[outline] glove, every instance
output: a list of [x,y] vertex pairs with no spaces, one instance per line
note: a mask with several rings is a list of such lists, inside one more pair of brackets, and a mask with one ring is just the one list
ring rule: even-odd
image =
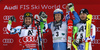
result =
[[69,48],[67,48],[67,50],[72,50]]
[[69,9],[72,13],[74,10],[75,12],[74,7],[73,3],[69,3],[67,4],[69,7]]
[[40,12],[39,14],[40,18],[40,22],[41,21],[44,23],[48,22],[47,21],[47,16],[45,12]]
[[69,7],[67,4],[66,9],[66,13],[69,13],[70,12]]
[[41,33],[43,33],[44,23],[42,22],[40,22]]
[[8,19],[15,22],[16,22],[16,18],[13,16]]
[[13,16],[9,18],[8,24],[12,25],[13,20],[15,22],[16,22],[16,18]]
[[75,35],[78,31],[78,27],[77,26],[73,26],[73,41],[75,39]]
[[80,43],[82,43],[81,39],[76,39],[74,42],[74,43],[77,47]]

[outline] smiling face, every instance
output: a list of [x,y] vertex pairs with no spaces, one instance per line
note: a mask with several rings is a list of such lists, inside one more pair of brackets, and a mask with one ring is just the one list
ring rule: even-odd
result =
[[32,22],[32,21],[31,17],[25,17],[25,23],[26,25],[30,25]]
[[61,14],[59,13],[57,14],[55,14],[55,19],[58,23],[61,19]]
[[87,14],[85,13],[81,13],[80,16],[81,21],[82,20],[86,20]]

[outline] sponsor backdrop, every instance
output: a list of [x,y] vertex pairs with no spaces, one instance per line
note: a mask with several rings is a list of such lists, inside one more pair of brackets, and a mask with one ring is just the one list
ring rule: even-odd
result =
[[[12,27],[16,27],[17,26],[22,25],[23,19],[23,14],[26,12],[30,12],[34,15],[33,17],[37,14],[39,14],[39,12],[44,11],[45,11],[48,16],[48,20],[47,18],[48,23],[52,21],[53,21],[53,11],[57,8],[59,8],[63,10],[65,16],[66,14],[66,7],[67,3],[72,2],[74,3],[76,12],[79,14],[79,11],[83,8],[85,8],[89,10],[89,13],[93,15],[93,19],[92,23],[96,26],[96,38],[92,43],[93,50],[98,50],[100,46],[100,35],[99,37],[100,33],[100,24],[99,26],[100,22],[100,12],[99,14],[100,10],[100,5],[99,0],[97,1],[91,0],[91,2],[88,0],[89,1],[85,0],[84,1],[80,0],[72,0],[74,1],[68,0],[8,0],[10,1],[6,0],[0,0],[0,31],[1,29],[0,34],[0,50],[10,50],[8,49],[13,50],[20,50],[25,46],[22,46],[20,39],[18,35],[19,34],[9,35],[7,34],[7,30],[6,25],[7,27],[8,19],[13,15],[14,15],[17,21],[18,22],[13,22],[12,25]],[[49,30],[49,33],[45,33],[44,36],[44,40],[43,38],[44,42],[45,50],[53,50],[52,43],[52,34]],[[33,23],[34,25],[34,20]],[[30,38],[33,39],[35,38]],[[72,14],[71,16],[73,16]],[[30,41],[29,39],[28,41]]]

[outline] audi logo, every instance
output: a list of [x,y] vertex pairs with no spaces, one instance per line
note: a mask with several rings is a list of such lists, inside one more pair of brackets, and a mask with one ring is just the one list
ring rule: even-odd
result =
[[[23,19],[24,15],[20,15],[19,18],[21,21],[19,22],[23,22]],[[36,16],[39,17],[36,13],[34,16],[35,18]],[[39,20],[39,19],[38,18],[38,20]]]
[[14,15],[7,15],[3,16],[4,21],[5,20],[7,20],[12,16]]
[[7,34],[7,28],[5,26],[3,29],[3,34]]
[[13,43],[14,41],[12,38],[10,39],[3,39],[2,42],[5,43]]
[[100,15],[93,15],[93,19],[96,20],[100,20]]
[[19,18],[21,20],[23,20],[24,15],[20,15]]
[[96,27],[96,31],[99,32],[100,32],[100,27]]
[[[19,42],[22,43],[21,40],[25,43],[29,42],[33,42],[38,43],[37,39],[35,39],[35,36],[28,36],[24,37],[23,36],[20,40],[19,38]],[[47,43],[47,39],[43,39],[43,42],[46,43]]]
[[100,45],[100,39],[96,39],[93,41],[92,42],[93,45],[91,46],[94,46],[96,44]]
[[[19,18],[21,20],[23,20],[24,15],[20,15]],[[39,17],[36,13],[34,16],[35,18],[36,16]]]
[[5,27],[4,26],[3,31],[7,31],[7,27]]
[[92,44],[100,44],[100,39],[94,39],[94,41],[92,41]]
[[26,36],[28,37],[23,37],[22,40],[24,42],[36,42],[35,37],[33,36]]

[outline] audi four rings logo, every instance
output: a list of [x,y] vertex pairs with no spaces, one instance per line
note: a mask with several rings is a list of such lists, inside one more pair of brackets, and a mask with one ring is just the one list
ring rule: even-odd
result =
[[20,22],[23,22],[23,19],[24,15],[21,15],[19,16]]
[[15,41],[11,38],[9,39],[8,37],[7,39],[3,39],[2,42],[5,43],[13,43]]
[[[23,36],[22,41],[26,43],[27,42],[37,42],[37,41],[34,36],[26,36],[28,37],[24,37]],[[43,39],[43,42],[46,43],[47,43],[47,39]],[[19,41],[21,43],[22,43],[20,38]]]
[[7,31],[7,28],[5,27],[4,26],[3,31]]
[[[100,20],[100,15],[93,15],[93,18],[92,16],[93,21],[91,22],[95,22],[95,20]],[[75,18],[73,14],[72,16],[74,18]]]
[[100,15],[93,15],[93,19],[96,20],[100,20]]
[[20,15],[19,18],[21,20],[23,20],[24,15]]
[[28,37],[24,37],[22,38],[23,42],[36,42],[35,37],[33,36],[26,36]]
[[99,32],[100,32],[100,27],[96,27],[96,31]]
[[4,20],[8,20],[12,15],[7,15],[3,16],[3,18]]
[[92,41],[92,44],[100,44],[100,39],[94,39],[96,40]]
[[4,15],[3,18],[4,22],[7,23],[9,18],[14,15]]
[[[23,19],[24,15],[20,15],[19,18],[21,21],[19,22],[23,22]],[[35,14],[34,17],[38,16],[39,15]]]
[[6,34],[7,30],[7,28],[5,26],[3,29],[3,34]]

